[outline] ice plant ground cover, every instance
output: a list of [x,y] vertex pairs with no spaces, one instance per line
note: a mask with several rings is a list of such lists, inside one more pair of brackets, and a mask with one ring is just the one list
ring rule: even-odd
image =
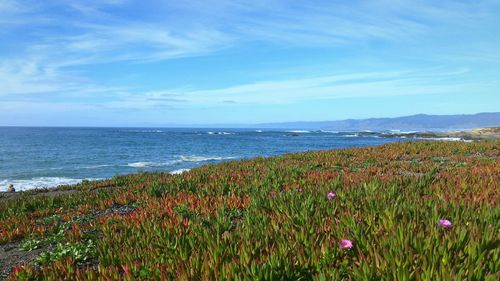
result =
[[89,182],[61,188],[77,192],[50,197],[30,192],[17,197],[0,201],[0,245],[16,245],[25,252],[47,249],[31,262],[14,266],[9,279],[61,280],[112,279],[242,280],[498,280],[500,276],[500,178],[500,141],[466,143],[460,142],[424,142],[392,144],[374,147],[302,153],[209,165],[178,175],[163,173],[141,173],[115,177],[102,182]]

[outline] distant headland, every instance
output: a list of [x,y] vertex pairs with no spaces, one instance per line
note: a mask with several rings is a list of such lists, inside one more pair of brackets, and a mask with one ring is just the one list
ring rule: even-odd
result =
[[488,113],[481,113],[466,115],[433,115],[419,114],[415,115],[391,118],[348,119],[335,121],[325,121],[309,122],[305,121],[276,123],[264,123],[255,125],[255,127],[264,128],[320,130],[349,131],[360,131],[364,130],[381,131],[397,130],[404,131],[436,131],[459,130],[467,130],[479,128],[494,127],[500,127],[500,112],[492,112]]

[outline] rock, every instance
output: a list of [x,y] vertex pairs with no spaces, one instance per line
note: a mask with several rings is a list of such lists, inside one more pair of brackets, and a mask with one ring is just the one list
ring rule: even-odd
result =
[[12,192],[10,193],[15,192],[16,192],[16,191],[13,184],[10,184],[7,189],[7,192]]

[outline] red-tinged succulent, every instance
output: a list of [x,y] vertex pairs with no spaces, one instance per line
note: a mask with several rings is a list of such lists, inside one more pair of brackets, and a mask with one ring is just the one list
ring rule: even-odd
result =
[[[398,279],[494,280],[498,265],[498,256],[494,245],[498,235],[495,224],[500,213],[499,142],[462,143],[424,142],[391,144],[371,148],[316,151],[202,166],[180,175],[161,173],[146,173],[126,175],[99,182],[90,182],[72,187],[78,191],[70,195],[51,198],[40,196],[26,197],[21,200],[0,200],[0,243],[22,243],[26,248],[51,249],[51,253],[26,266],[16,268],[10,280],[170,280],[181,278],[194,280],[235,279],[322,279],[333,280]],[[446,214],[448,222],[468,221],[467,227],[454,227],[452,232],[447,223],[440,224],[440,214]],[[335,190],[336,196],[327,196]]]

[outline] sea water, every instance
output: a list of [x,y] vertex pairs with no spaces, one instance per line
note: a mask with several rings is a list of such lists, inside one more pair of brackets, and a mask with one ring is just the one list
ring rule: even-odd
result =
[[10,183],[18,190],[53,187],[63,184],[74,184],[86,179],[104,179],[120,174],[133,173],[139,171],[160,171],[174,173],[181,173],[199,165],[244,159],[260,156],[270,156],[295,152],[378,145],[391,142],[410,140],[408,139],[383,137],[373,133],[368,134],[349,132],[267,130],[263,129],[192,129],[152,128],[39,128],[17,127],[0,127],[0,191],[5,191]]

